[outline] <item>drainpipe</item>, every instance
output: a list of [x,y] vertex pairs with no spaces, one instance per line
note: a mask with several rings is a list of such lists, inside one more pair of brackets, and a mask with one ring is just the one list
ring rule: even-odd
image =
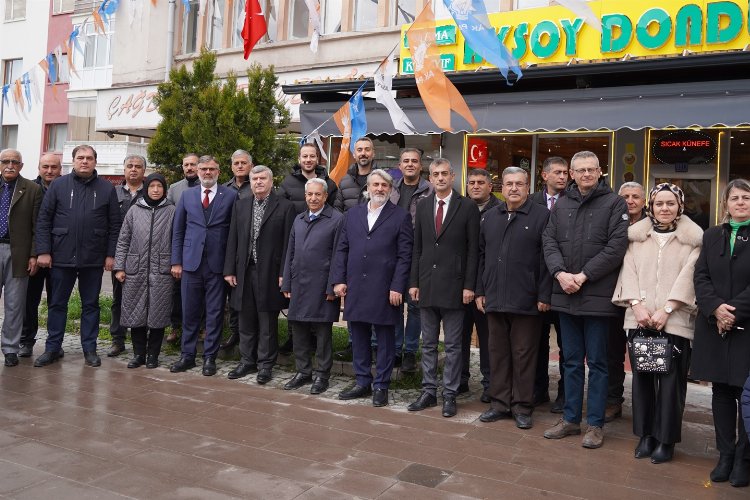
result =
[[165,81],[169,81],[169,77],[172,66],[174,46],[175,24],[176,0],[169,0],[168,22],[167,41],[167,48],[165,70]]

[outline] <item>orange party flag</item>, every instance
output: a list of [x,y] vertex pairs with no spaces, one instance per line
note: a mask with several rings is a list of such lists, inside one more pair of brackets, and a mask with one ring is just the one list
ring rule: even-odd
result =
[[407,32],[407,36],[413,64],[415,77],[419,92],[428,113],[437,126],[447,131],[452,131],[451,122],[451,109],[463,117],[472,127],[476,132],[477,122],[457,88],[453,84],[442,71],[440,59],[440,53],[436,43],[435,31],[436,27],[433,10],[428,3]]
[[97,11],[98,10],[94,10],[93,12],[92,10],[92,15],[94,22],[95,28],[96,30],[101,32],[101,34],[106,34],[106,29],[103,21],[100,15]]
[[329,177],[333,179],[337,184],[346,173],[350,164],[352,163],[353,159],[350,152],[351,130],[350,108],[348,100],[333,116],[335,122],[339,130],[343,136],[339,155],[335,168],[329,172]]

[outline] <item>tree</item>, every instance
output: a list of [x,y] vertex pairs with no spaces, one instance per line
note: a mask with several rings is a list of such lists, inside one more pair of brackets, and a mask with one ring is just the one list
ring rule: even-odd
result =
[[296,145],[291,135],[279,133],[290,123],[290,114],[284,103],[276,97],[277,81],[273,68],[263,68],[254,63],[247,71],[248,84],[246,89],[238,88],[236,76],[230,73],[225,81],[220,81],[215,77],[216,55],[204,48],[199,57],[194,60],[192,72],[184,66],[170,71],[170,81],[159,84],[155,101],[162,119],[148,148],[149,160],[177,173],[184,154],[190,152],[215,156],[222,167],[221,180],[226,180],[232,176],[229,167],[232,153],[238,149],[244,149],[252,155],[254,163],[267,165],[278,175],[287,172],[294,163],[296,156]]

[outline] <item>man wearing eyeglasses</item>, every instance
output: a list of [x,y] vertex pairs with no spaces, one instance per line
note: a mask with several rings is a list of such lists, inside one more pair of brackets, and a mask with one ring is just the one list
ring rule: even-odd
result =
[[35,360],[34,366],[41,367],[51,364],[61,357],[61,349],[67,318],[68,303],[74,286],[77,280],[82,305],[81,328],[81,340],[86,366],[97,367],[102,363],[96,351],[100,316],[99,297],[102,280],[102,266],[105,271],[112,271],[117,241],[121,224],[120,208],[114,186],[107,180],[99,178],[96,170],[97,154],[93,147],[81,144],[73,149],[73,172],[52,182],[44,197],[37,222],[36,245],[38,266],[51,268],[52,293],[49,298],[48,335],[44,353]]
[[4,366],[11,367],[18,365],[18,355],[24,316],[26,291],[29,275],[35,274],[37,268],[34,244],[34,235],[37,217],[42,198],[41,188],[35,183],[20,176],[23,164],[20,152],[10,149],[0,151],[0,167],[2,171],[2,184],[0,184],[0,292],[4,297],[4,316],[1,335],[2,351],[5,357]]
[[603,431],[608,385],[607,349],[610,318],[617,315],[617,307],[610,302],[628,243],[627,233],[629,217],[626,202],[613,192],[603,178],[597,155],[588,151],[582,151],[572,156],[570,172],[573,181],[566,190],[564,197],[557,202],[543,235],[544,254],[548,269],[554,278],[551,308],[559,313],[565,359],[564,364],[564,379],[565,401],[562,420],[544,433],[544,438],[555,439],[581,434],[582,409],[584,392],[585,360],[589,368],[587,410],[588,427],[582,442],[584,448],[599,448],[603,442]]

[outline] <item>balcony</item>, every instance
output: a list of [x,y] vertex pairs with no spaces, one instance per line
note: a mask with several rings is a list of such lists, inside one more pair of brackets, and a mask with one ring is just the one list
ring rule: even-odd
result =
[[[98,175],[107,177],[111,180],[116,177],[121,179],[124,174],[123,162],[128,155],[136,154],[147,157],[147,144],[124,141],[93,141],[86,143],[95,149],[97,153],[97,169]],[[72,142],[68,141],[64,143],[63,154],[63,173],[70,173],[72,166],[72,152],[75,147],[83,143],[82,141]]]

